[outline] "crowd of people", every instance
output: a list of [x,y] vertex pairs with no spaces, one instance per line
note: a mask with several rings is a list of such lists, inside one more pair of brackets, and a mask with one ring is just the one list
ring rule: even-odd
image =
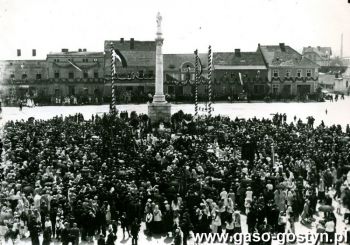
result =
[[[118,229],[122,230],[123,238],[130,237],[133,244],[137,244],[141,222],[145,223],[146,236],[167,235],[176,245],[185,244],[194,233],[227,233],[231,235],[241,232],[243,226],[247,226],[250,233],[257,232],[261,233],[294,232],[294,223],[299,220],[306,225],[315,221],[314,214],[320,211],[324,212],[324,219],[318,225],[319,230],[324,229],[331,237],[336,230],[336,203],[340,203],[345,209],[344,219],[350,220],[350,173],[350,160],[349,127],[343,130],[340,126],[313,125],[313,121],[288,123],[285,115],[275,115],[273,120],[267,119],[232,120],[221,116],[195,119],[180,112],[172,116],[171,124],[154,128],[146,115],[125,112],[118,114],[107,114],[85,118],[80,114],[67,117],[56,117],[50,120],[9,121],[4,127],[3,146],[3,159],[1,164],[0,221],[1,236],[14,241],[25,237],[29,233],[32,244],[38,244],[41,234],[45,245],[56,239],[65,244],[77,244],[81,241],[91,242],[96,238],[99,244],[115,244]],[[242,215],[246,216],[246,224],[241,221]]]

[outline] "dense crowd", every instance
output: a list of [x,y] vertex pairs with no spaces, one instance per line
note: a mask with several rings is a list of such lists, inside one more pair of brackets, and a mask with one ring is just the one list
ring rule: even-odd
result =
[[[131,237],[133,245],[137,242],[141,222],[145,222],[145,235],[165,234],[173,239],[176,245],[185,244],[192,233],[220,233],[224,231],[231,235],[242,231],[242,226],[248,225],[248,232],[294,232],[294,223],[298,220],[307,225],[314,221],[313,215],[319,211],[324,211],[324,218],[317,227],[332,236],[336,230],[335,203],[341,203],[345,208],[345,218],[350,220],[350,173],[350,162],[349,126],[343,131],[340,126],[326,127],[323,123],[316,127],[311,117],[305,124],[301,120],[288,124],[286,115],[276,115],[271,119],[231,120],[225,117],[200,118],[195,120],[190,116],[180,112],[173,115],[170,127],[151,127],[148,116],[124,113],[107,114],[86,119],[80,114],[64,118],[58,117],[45,121],[31,118],[27,121],[8,122],[5,126],[2,142],[4,150],[1,175],[0,218],[1,236],[14,240],[24,237],[28,230],[32,244],[39,244],[39,235],[43,234],[43,244],[49,244],[55,238],[66,244],[77,244],[81,241],[91,242],[97,236],[98,244],[115,244],[117,229],[122,229],[124,237]],[[246,225],[241,222],[241,215],[246,215]]]

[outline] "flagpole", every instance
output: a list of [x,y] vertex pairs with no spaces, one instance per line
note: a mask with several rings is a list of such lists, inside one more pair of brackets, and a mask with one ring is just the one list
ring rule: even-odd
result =
[[113,52],[115,52],[113,47],[113,43],[111,43],[110,51],[111,53],[111,88],[112,92],[111,101],[111,113],[115,113],[116,111],[116,106],[115,89],[114,82],[115,84],[116,72],[116,67],[115,62],[116,64],[115,55],[113,55]]
[[196,50],[194,51],[195,57],[195,118],[199,117],[198,116],[198,50]]
[[209,46],[208,53],[208,98],[208,114],[209,118],[211,117],[212,109],[212,83],[211,79],[212,71],[212,53],[211,46]]

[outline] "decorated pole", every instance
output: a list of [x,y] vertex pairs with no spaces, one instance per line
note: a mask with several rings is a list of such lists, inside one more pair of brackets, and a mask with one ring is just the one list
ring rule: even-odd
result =
[[196,50],[194,51],[195,57],[195,118],[199,117],[198,116],[198,74],[199,76],[198,67],[198,50]]
[[114,54],[114,52],[115,52],[113,47],[113,43],[111,43],[110,51],[111,53],[111,88],[112,92],[111,105],[111,112],[114,113],[116,112],[116,107],[115,109],[116,104],[115,91],[115,87],[114,85],[116,77],[116,67],[115,62],[116,64],[116,58]]
[[212,109],[212,83],[211,79],[212,73],[212,53],[211,46],[209,46],[208,55],[208,116],[211,117]]

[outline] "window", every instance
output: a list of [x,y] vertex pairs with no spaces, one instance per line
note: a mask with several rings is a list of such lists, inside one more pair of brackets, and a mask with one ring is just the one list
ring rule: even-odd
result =
[[98,62],[97,58],[95,58],[94,57],[93,62]]
[[139,70],[138,75],[140,78],[143,78],[144,74],[143,70]]
[[37,74],[36,75],[36,79],[41,79],[42,77],[43,76],[39,73]]
[[311,70],[307,70],[306,73],[307,77],[311,77]]
[[87,58],[83,58],[83,62],[86,63],[88,62],[88,59]]
[[69,79],[73,79],[74,77],[74,73],[73,72],[69,72],[68,77]]
[[17,49],[17,55],[18,57],[21,56],[21,49]]
[[235,78],[235,74],[233,73],[231,73],[230,76],[231,78]]
[[133,89],[133,87],[131,86],[127,86],[126,89],[128,91],[132,91]]
[[14,65],[12,64],[14,63],[10,62],[10,66]]
[[54,62],[59,62],[59,59],[54,59]]
[[57,71],[55,71],[54,74],[54,78],[56,78],[56,79],[60,77],[60,73]]
[[22,74],[22,79],[27,79],[27,74]]
[[300,78],[302,77],[302,70],[298,69],[300,70],[297,70],[297,77]]
[[36,55],[36,49],[33,49],[32,52],[32,56],[35,57]]
[[291,72],[292,71],[288,70],[286,72],[286,76],[288,79],[291,75]]
[[13,72],[10,76],[11,79],[14,79],[15,77],[14,73]]
[[280,77],[279,76],[278,70],[273,70],[273,77],[278,78],[276,77]]
[[84,78],[88,78],[88,73],[86,72],[84,72],[83,75]]
[[98,78],[99,77],[98,72],[94,72],[94,78]]

